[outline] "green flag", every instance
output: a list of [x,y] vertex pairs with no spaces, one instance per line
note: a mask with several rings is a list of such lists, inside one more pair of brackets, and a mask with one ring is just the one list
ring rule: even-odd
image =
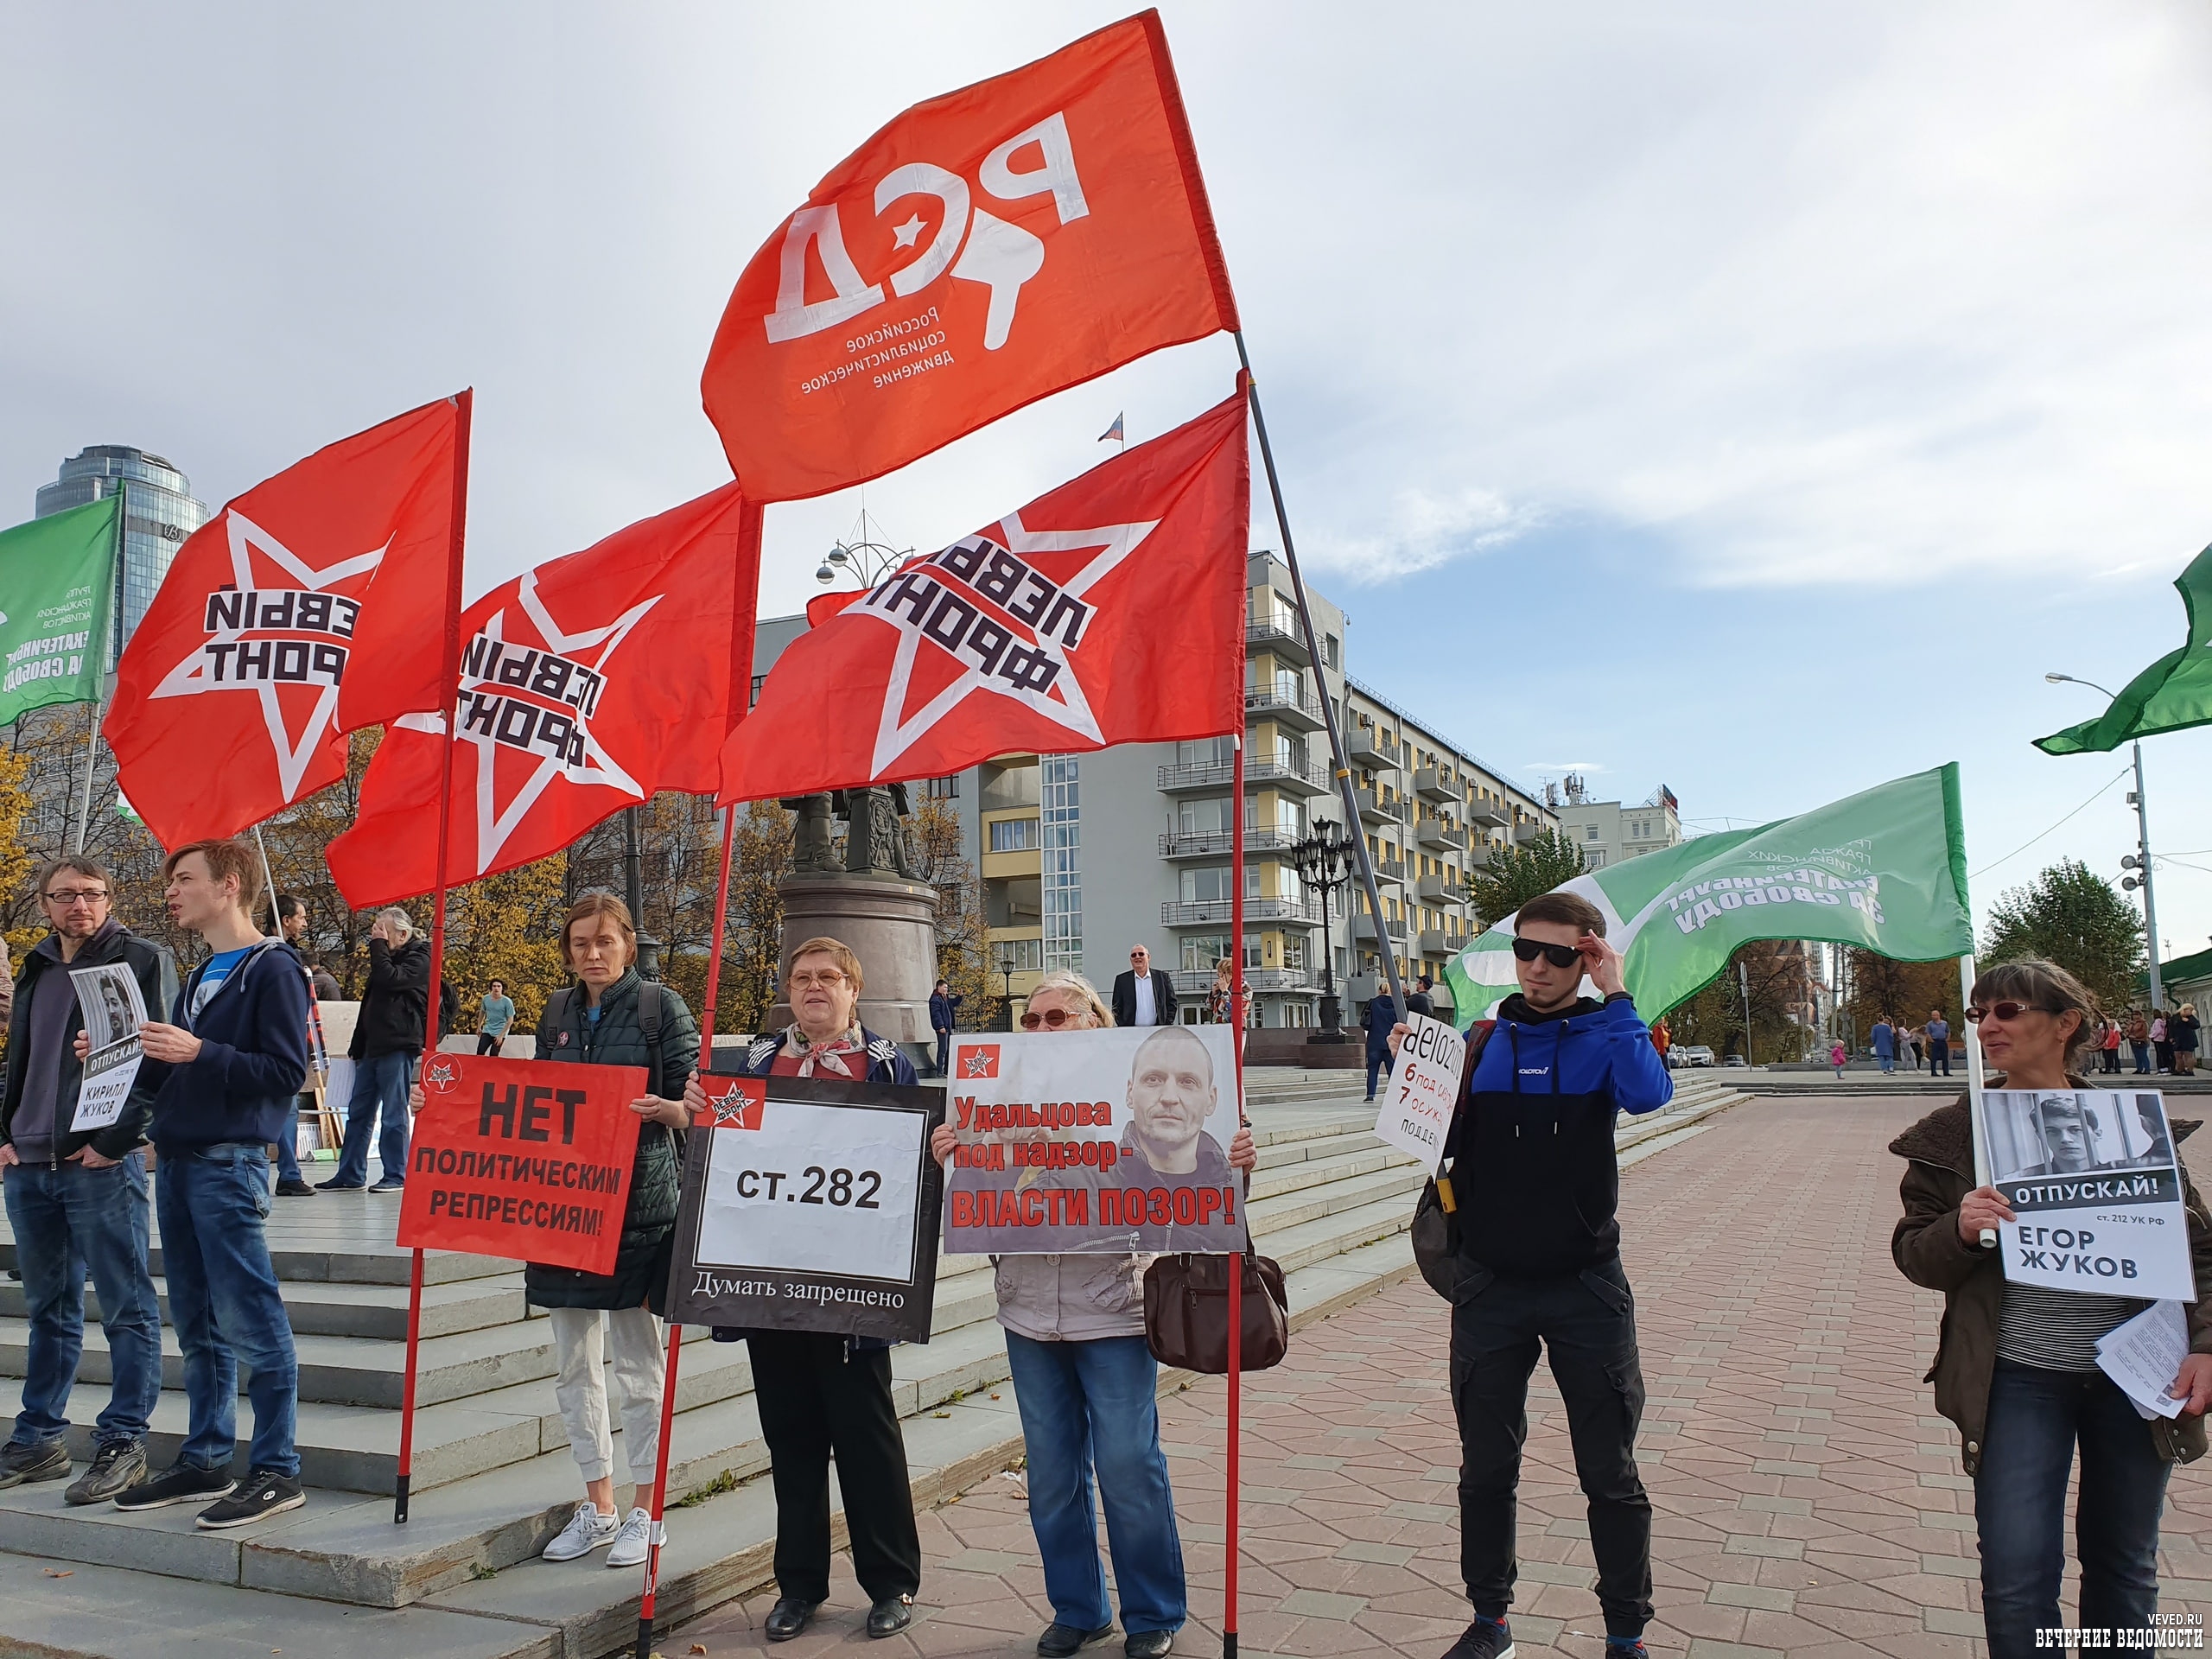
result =
[[2209,547],[2192,561],[2173,584],[2182,595],[2189,622],[2188,644],[2158,659],[2128,683],[2101,715],[2037,741],[2036,747],[2052,755],[2110,751],[2133,739],[2212,722],[2212,547]]
[[[1842,801],[1756,829],[1710,835],[1574,878],[1556,890],[1585,896],[1607,916],[1607,938],[1624,957],[1624,978],[1640,1014],[1650,1020],[1689,998],[1719,974],[1736,949],[1750,941],[1774,938],[1837,941],[1907,962],[1955,957],[1973,951],[1956,766],[1953,763],[1883,785]],[[1459,1024],[1488,1016],[1517,986],[1510,917],[1471,941],[1446,967]]]
[[110,601],[120,500],[119,492],[100,500],[0,531],[0,726],[12,722],[33,709],[56,703],[97,701],[106,663]]

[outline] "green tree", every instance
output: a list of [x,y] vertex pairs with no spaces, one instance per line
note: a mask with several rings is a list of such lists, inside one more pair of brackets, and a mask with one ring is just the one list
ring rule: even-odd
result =
[[2107,882],[2078,861],[2066,860],[2044,869],[2031,885],[2005,890],[1992,909],[1980,957],[1981,965],[2024,957],[2042,957],[2069,970],[2107,1007],[2121,1008],[2136,998],[2138,977],[2145,972],[2146,959],[2142,925],[2134,909]]
[[790,856],[792,817],[772,799],[747,803],[737,824],[733,851],[729,905],[725,924],[729,929],[717,1000],[716,1033],[753,1033],[760,1032],[775,1001],[774,976],[779,964],[784,914],[779,884]]
[[1470,873],[1467,896],[1476,913],[1475,931],[1479,931],[1518,910],[1522,904],[1567,882],[1585,871],[1581,849],[1565,831],[1554,829],[1541,831],[1527,842],[1492,850],[1486,865]]
[[1862,1045],[1876,1020],[1885,1014],[1914,1028],[1925,1024],[1932,1009],[1942,1009],[1955,1036],[1962,1034],[1958,965],[1955,958],[1923,963],[1898,962],[1869,950],[1853,949],[1848,952],[1850,993],[1846,1003],[1851,1046]]
[[564,884],[564,855],[557,854],[455,889],[449,894],[448,947],[443,972],[461,999],[461,1025],[475,1025],[476,1003],[493,978],[501,979],[516,1006],[515,1034],[529,1032],[536,1027],[548,995],[568,982],[558,939],[558,925]]

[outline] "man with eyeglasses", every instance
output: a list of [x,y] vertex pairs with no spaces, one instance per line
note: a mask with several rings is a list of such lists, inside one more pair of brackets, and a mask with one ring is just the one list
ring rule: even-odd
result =
[[0,1488],[61,1479],[72,1470],[67,1410],[84,1344],[84,1281],[88,1270],[98,1294],[111,1375],[110,1402],[96,1421],[92,1467],[64,1492],[67,1503],[79,1505],[110,1500],[145,1474],[149,1418],[161,1390],[160,1312],[149,1267],[149,1186],[142,1153],[157,1081],[144,1070],[114,1122],[87,1133],[72,1128],[83,1074],[73,1045],[86,1028],[70,971],[118,963],[132,970],[149,1020],[167,1020],[178,988],[174,958],[163,946],[137,937],[110,914],[110,877],[98,861],[75,855],[54,861],[41,870],[35,890],[51,933],[26,957],[10,1018],[4,1095],[0,1095],[0,1171],[29,1313],[22,1408],[0,1459]]
[[1116,1025],[1122,1027],[1168,1026],[1179,1023],[1178,1002],[1169,974],[1153,971],[1147,947],[1141,944],[1131,948],[1129,969],[1117,976],[1113,986],[1111,1004]]
[[[1452,1312],[1451,1359],[1453,1402],[1461,1438],[1462,1573],[1476,1617],[1446,1659],[1503,1659],[1514,1650],[1507,1619],[1516,1575],[1516,1503],[1530,1372],[1543,1349],[1562,1396],[1595,1559],[1609,1659],[1643,1659],[1642,1631],[1651,1617],[1650,1504],[1635,1464],[1634,1440],[1644,1401],[1631,1291],[1620,1260],[1614,1127],[1618,1112],[1649,1113],[1672,1099],[1673,1082],[1622,982],[1622,957],[1605,942],[1606,918],[1592,902],[1570,893],[1551,893],[1522,905],[1515,920],[1517,992],[1468,1033],[1469,1066],[1444,1153],[1456,1191],[1460,1279]],[[1586,976],[1599,995],[1580,994]]]

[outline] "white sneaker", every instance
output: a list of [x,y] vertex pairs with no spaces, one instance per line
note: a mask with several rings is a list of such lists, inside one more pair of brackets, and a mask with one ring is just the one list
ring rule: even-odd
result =
[[542,1558],[551,1562],[564,1562],[575,1560],[613,1541],[624,1527],[617,1516],[600,1511],[589,1499],[581,1503],[565,1529],[542,1550]]
[[647,1560],[653,1527],[649,1512],[642,1507],[632,1507],[615,1537],[606,1563],[608,1567],[631,1567],[643,1565]]

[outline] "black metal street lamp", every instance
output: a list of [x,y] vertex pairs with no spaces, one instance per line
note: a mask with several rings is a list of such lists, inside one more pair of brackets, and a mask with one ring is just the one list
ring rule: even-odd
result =
[[1332,819],[1319,818],[1312,821],[1311,832],[1292,846],[1288,854],[1305,888],[1320,891],[1322,897],[1324,936],[1320,1031],[1313,1040],[1338,1045],[1346,1040],[1341,1027],[1341,1007],[1334,990],[1332,969],[1333,953],[1330,919],[1331,896],[1351,880],[1350,864],[1354,844]]
[[1016,951],[1011,942],[1001,942],[997,948],[997,967],[1004,977],[1005,994],[1003,998],[1004,1012],[1007,1023],[1006,1027],[1009,1032],[1014,1029],[1011,982],[1015,969]]

